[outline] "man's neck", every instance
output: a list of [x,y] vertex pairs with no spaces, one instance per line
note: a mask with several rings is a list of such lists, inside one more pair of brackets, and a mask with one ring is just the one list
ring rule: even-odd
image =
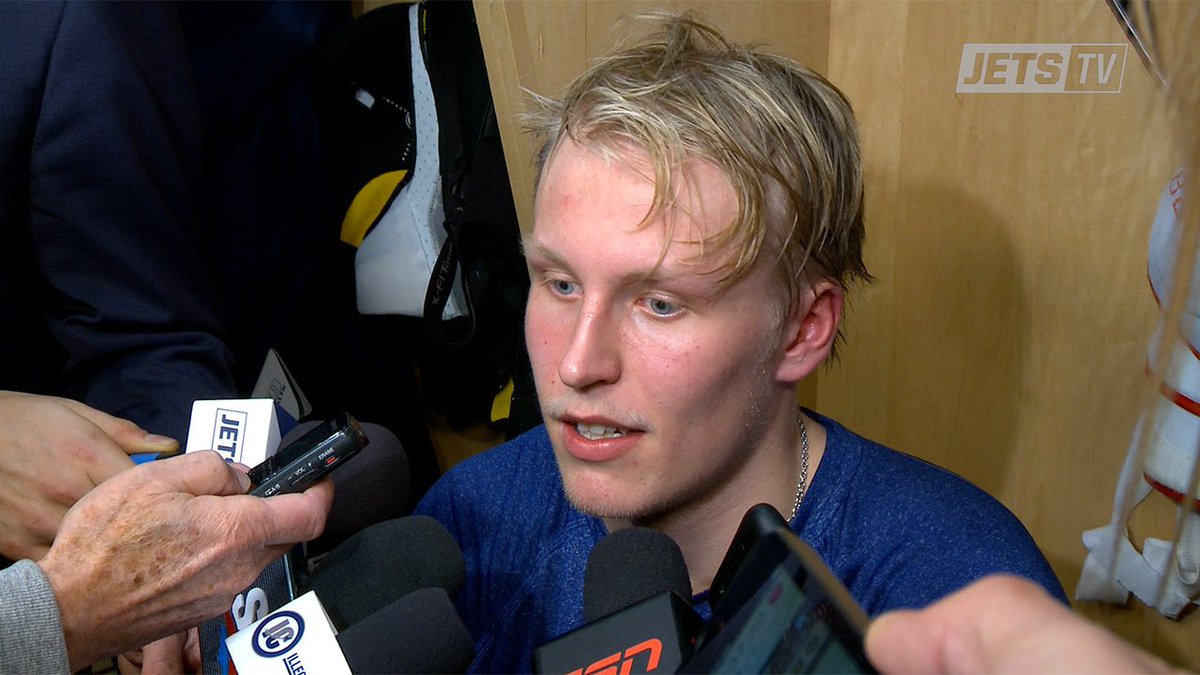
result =
[[[694,594],[709,588],[745,513],[752,507],[761,503],[771,504],[786,519],[792,513],[800,470],[802,447],[793,407],[789,426],[767,436],[739,471],[715,491],[661,517],[634,522],[611,519],[604,520],[610,532],[633,524],[658,530],[672,537],[679,546],[688,569]],[[810,418],[804,417],[809,442],[808,481],[810,486],[825,450],[826,430]]]

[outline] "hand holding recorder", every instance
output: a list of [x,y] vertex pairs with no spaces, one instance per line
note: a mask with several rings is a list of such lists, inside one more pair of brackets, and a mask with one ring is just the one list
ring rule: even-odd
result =
[[213,452],[199,452],[148,463],[120,473],[85,495],[67,514],[48,554],[38,563],[49,580],[58,602],[71,670],[195,625],[224,611],[233,596],[253,582],[260,570],[295,544],[320,535],[334,494],[330,481],[320,482],[301,493],[261,499],[244,494],[250,486],[248,476]]
[[[125,654],[119,665],[134,672],[139,670],[225,672],[229,666],[228,655],[223,653],[223,643],[231,625],[241,629],[243,625],[293,599],[292,569],[280,559],[271,562],[252,583],[230,595],[235,601],[205,623],[202,631],[194,630],[146,645],[144,649]],[[252,496],[277,498],[305,490],[358,453],[369,443],[368,434],[361,424],[349,414],[342,413],[327,421],[305,424],[306,430],[247,472],[248,484],[246,489]],[[237,413],[244,410],[244,417],[238,427],[269,426],[271,419],[258,411],[239,406],[237,401],[223,402],[218,408],[193,413],[193,419],[237,419]],[[270,438],[260,438],[243,446],[241,458],[258,457],[272,449],[258,443],[270,443]],[[381,451],[395,453],[399,447],[388,448],[390,432],[382,434],[375,428],[375,436],[384,438]],[[217,433],[216,438],[240,441],[239,434]],[[332,511],[326,511],[326,525],[337,520]],[[257,600],[247,600],[248,591],[253,587]],[[202,426],[194,426],[193,433],[209,430]],[[239,616],[232,614],[239,605],[243,609]],[[391,436],[392,446],[399,444]],[[198,436],[207,438],[211,433]]]

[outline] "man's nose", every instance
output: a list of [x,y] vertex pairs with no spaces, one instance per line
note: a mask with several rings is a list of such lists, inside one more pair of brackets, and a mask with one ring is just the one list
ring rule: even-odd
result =
[[564,385],[576,389],[584,389],[600,384],[616,382],[620,374],[619,343],[619,331],[600,306],[584,306],[578,315],[571,340],[560,362],[559,375]]

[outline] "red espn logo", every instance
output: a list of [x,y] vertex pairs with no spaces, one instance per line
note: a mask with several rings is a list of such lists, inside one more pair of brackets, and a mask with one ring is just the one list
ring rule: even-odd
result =
[[966,43],[963,47],[956,89],[957,93],[1117,93],[1121,90],[1128,46],[1124,44],[1095,43],[1077,44],[1034,43]]
[[566,675],[630,675],[633,671],[634,657],[644,652],[649,652],[647,663],[645,668],[636,672],[642,673],[651,672],[658,667],[663,648],[661,641],[656,638],[652,638],[624,650],[598,660],[586,667],[573,671]]

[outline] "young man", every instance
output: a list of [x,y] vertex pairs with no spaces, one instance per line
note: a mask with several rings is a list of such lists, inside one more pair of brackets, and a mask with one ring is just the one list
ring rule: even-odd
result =
[[700,614],[708,614],[707,590],[743,514],[756,503],[770,502],[821,555],[869,613],[923,606],[992,571],[1034,578],[1062,600],[1061,587],[1025,529],[1003,506],[956,476],[858,437],[832,420],[796,407],[796,385],[832,356],[839,332],[846,288],[869,277],[862,261],[862,176],[855,123],[848,101],[829,82],[792,61],[730,45],[716,31],[687,16],[666,18],[659,33],[598,63],[530,124],[544,138],[533,230],[524,245],[533,276],[526,318],[527,342],[545,425],[451,470],[427,495],[418,510],[442,520],[463,547],[469,577],[457,601],[477,640],[476,671],[526,671],[535,648],[582,623],[583,574],[590,549],[609,532],[633,524],[670,534],[682,549]]

